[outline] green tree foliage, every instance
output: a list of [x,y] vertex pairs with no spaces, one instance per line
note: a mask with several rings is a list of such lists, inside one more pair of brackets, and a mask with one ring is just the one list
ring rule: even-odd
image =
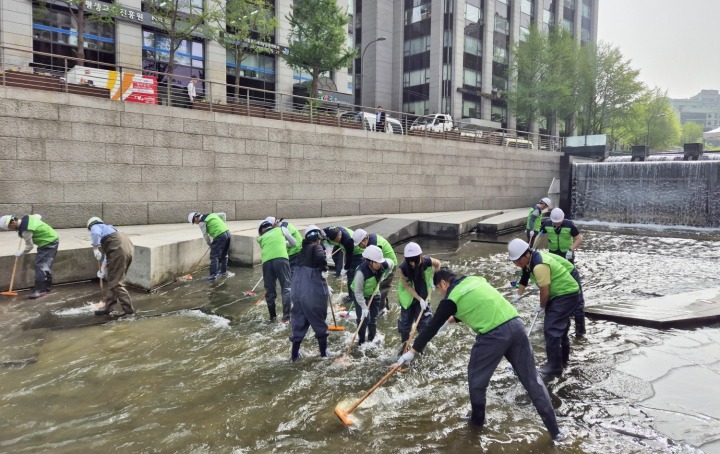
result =
[[175,62],[175,54],[182,43],[196,37],[210,38],[215,34],[212,25],[221,12],[206,0],[146,0],[145,5],[147,12],[154,16],[154,23],[167,41],[168,58],[165,70],[167,74],[167,100],[169,105]]
[[651,149],[669,148],[677,144],[681,134],[681,127],[678,119],[669,103],[665,93],[657,87],[654,91],[648,91],[630,107],[630,111],[624,122],[615,129],[613,138],[616,142],[614,146],[621,144],[625,146],[634,145],[649,145]]
[[682,146],[683,144],[687,143],[691,143],[702,142],[703,136],[703,126],[697,123],[692,121],[687,121],[682,127],[682,131],[680,140],[678,144]]
[[356,51],[346,47],[347,27],[350,19],[337,4],[335,0],[298,0],[293,7],[290,15],[286,16],[290,26],[289,43],[289,54],[283,56],[288,66],[296,70],[304,70],[310,74],[311,80],[309,96],[314,99],[317,95],[319,78],[322,73],[328,71],[335,71],[349,66],[356,55]]
[[264,0],[215,0],[219,9],[225,8],[225,14],[216,16],[215,40],[232,53],[236,66],[236,83],[234,89],[234,97],[237,103],[239,96],[240,67],[243,60],[251,53],[272,53],[272,50],[262,46],[257,41],[269,41],[278,25],[278,21],[271,6]]
[[[67,6],[70,13],[77,37],[75,51],[75,55],[78,60],[76,63],[81,64],[85,61],[85,43],[84,38],[87,22],[111,24],[114,23],[114,17],[120,12],[120,6],[114,3],[106,5],[99,11],[92,9],[88,9],[85,0],[58,0],[62,3]],[[41,0],[34,4],[43,12],[38,16],[41,17],[47,13],[47,1]]]

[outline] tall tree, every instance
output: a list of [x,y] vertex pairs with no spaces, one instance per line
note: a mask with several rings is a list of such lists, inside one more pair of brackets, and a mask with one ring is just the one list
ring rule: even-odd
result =
[[644,91],[643,96],[631,105],[629,113],[614,131],[614,139],[626,145],[646,145],[651,148],[666,148],[676,145],[681,133],[681,126],[664,92],[660,88]]
[[224,16],[220,15],[216,18],[217,25],[215,39],[232,54],[236,65],[235,74],[234,98],[237,103],[239,96],[241,62],[251,53],[271,53],[272,50],[262,46],[257,41],[268,41],[273,35],[278,23],[271,6],[264,0],[215,0],[221,9],[224,4],[225,12]]
[[289,45],[289,53],[283,56],[288,66],[296,70],[303,70],[310,74],[311,80],[309,96],[314,99],[317,95],[319,78],[322,73],[328,71],[336,71],[349,66],[356,55],[356,50],[346,47],[349,16],[337,5],[335,0],[297,0],[290,13],[286,18],[290,24]]
[[679,142],[681,146],[686,143],[690,143],[701,142],[703,137],[703,126],[693,121],[688,121],[682,125],[682,129],[681,138]]
[[182,43],[198,36],[210,39],[214,34],[213,23],[220,11],[206,0],[147,0],[145,4],[148,13],[153,15],[157,28],[167,41],[168,60],[166,69],[167,77],[167,101],[170,105],[172,83],[173,79],[176,52]]

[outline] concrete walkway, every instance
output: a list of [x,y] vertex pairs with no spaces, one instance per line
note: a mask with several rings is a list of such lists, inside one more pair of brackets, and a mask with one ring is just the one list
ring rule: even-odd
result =
[[[153,289],[192,271],[199,261],[200,267],[208,266],[207,246],[198,227],[184,223],[151,225],[119,226],[120,230],[130,236],[135,246],[135,255],[127,278],[128,284],[145,289]],[[418,235],[452,238],[468,233],[483,219],[501,214],[503,210],[479,210],[472,211],[437,213],[420,213],[304,219],[287,219],[299,230],[304,230],[307,225],[315,224],[321,227],[339,225],[353,229],[363,228],[370,233],[377,233],[385,237],[392,243],[399,243]],[[91,251],[89,230],[80,228],[58,230],[60,237],[60,248],[53,268],[54,282],[60,284],[92,279],[96,277],[97,265]],[[228,222],[231,232],[230,260],[235,264],[252,266],[260,263],[260,251],[256,240],[258,220]],[[0,288],[6,290],[9,285],[19,239],[15,232],[0,232]],[[14,284],[15,290],[32,287],[34,278],[34,252],[20,258]]]

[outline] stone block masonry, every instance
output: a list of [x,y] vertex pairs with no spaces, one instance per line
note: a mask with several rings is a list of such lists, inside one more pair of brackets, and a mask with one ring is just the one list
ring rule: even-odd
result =
[[116,102],[77,95],[0,87],[0,163],[5,171],[0,187],[0,207],[14,214],[40,213],[55,228],[83,227],[89,215],[97,215],[115,225],[185,223],[188,210],[224,210],[230,220],[257,219],[269,215],[290,218],[367,215],[419,211],[430,212],[527,207],[545,194],[554,177],[558,177],[560,153],[532,150],[514,150],[495,146],[375,133],[358,130],[166,107]]

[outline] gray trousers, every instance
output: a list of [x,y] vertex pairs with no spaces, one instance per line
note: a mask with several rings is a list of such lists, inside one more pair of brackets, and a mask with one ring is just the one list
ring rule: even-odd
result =
[[514,318],[490,331],[484,334],[478,334],[472,350],[468,368],[469,389],[472,408],[471,422],[481,426],[485,424],[486,391],[492,376],[503,356],[509,361],[527,392],[543,422],[553,438],[559,433],[556,417],[549,394],[537,372],[531,346],[523,324],[519,318]]
[[59,247],[59,240],[55,241],[37,249],[35,260],[35,290],[39,292],[47,292],[50,290],[52,283],[52,266]]
[[266,300],[271,320],[276,317],[276,302],[277,294],[276,285],[278,281],[280,282],[282,297],[283,316],[282,319],[286,321],[290,319],[291,301],[291,274],[289,260],[284,258],[277,258],[265,262],[262,266],[263,272],[264,286],[266,293]]
[[105,303],[105,309],[111,311],[114,304],[119,303],[125,313],[130,314],[134,312],[130,295],[124,285],[124,281],[133,258],[134,246],[128,237],[124,234],[120,232],[116,232],[107,236],[102,239],[100,249],[105,253],[107,260],[107,274],[108,288]]

